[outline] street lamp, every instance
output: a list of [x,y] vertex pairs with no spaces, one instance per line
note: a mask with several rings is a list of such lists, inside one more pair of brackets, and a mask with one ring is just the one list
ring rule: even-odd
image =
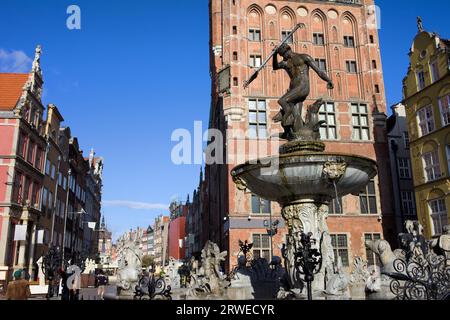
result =
[[[69,214],[82,215],[86,213],[83,208],[81,211],[77,212],[66,212],[65,216],[64,228],[63,237],[63,241],[62,260],[64,264],[65,259],[66,233],[67,223],[67,219]],[[68,209],[66,205],[66,211]],[[72,254],[74,253],[72,249]],[[78,222],[77,224],[79,224]]]

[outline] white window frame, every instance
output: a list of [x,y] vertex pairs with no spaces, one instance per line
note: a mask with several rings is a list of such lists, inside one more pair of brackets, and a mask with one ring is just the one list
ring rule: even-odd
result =
[[[268,108],[267,100],[254,98],[248,100],[248,110],[249,108],[248,114],[249,118],[248,121],[249,129],[248,134],[250,139],[267,139],[268,135],[268,123],[267,119],[268,111],[267,106]],[[256,131],[253,135],[251,129],[250,131],[250,126],[256,126]],[[252,120],[250,116],[256,113],[256,121]],[[264,108],[260,108],[260,103],[264,103]],[[253,103],[255,104],[255,108],[252,108],[251,105]],[[261,121],[263,116],[264,118],[264,122]]]
[[249,66],[252,68],[259,68],[262,64],[262,56],[259,54],[251,54],[249,58]]
[[[441,117],[441,122],[443,127],[448,126],[450,123],[450,94],[447,95],[439,98],[439,106]],[[444,107],[444,103],[443,103],[446,99],[446,104]]]
[[438,199],[432,200],[428,202],[429,207],[430,217],[432,224],[433,236],[440,235],[443,233],[443,227],[448,224],[448,215],[446,207],[445,198]]
[[331,102],[325,102],[321,107],[319,111],[319,120],[327,122],[321,126],[320,131],[321,138],[324,140],[331,140],[333,141],[338,140],[336,111],[335,104]]
[[430,152],[428,152],[423,154],[423,161],[424,175],[427,183],[428,182],[429,182],[437,180],[441,178],[442,174],[442,172],[440,166],[439,155],[438,150],[434,150]]
[[398,165],[399,177],[402,179],[411,179],[411,170],[410,159],[406,158],[398,158]]
[[415,197],[413,192],[411,191],[402,191],[401,194],[401,199],[403,211],[407,216],[415,216],[416,214],[416,210]]
[[446,147],[446,153],[448,168],[448,176],[450,176],[450,144],[447,144]]
[[418,91],[419,91],[423,90],[426,86],[425,76],[425,72],[422,70],[418,70],[417,72],[416,70],[417,86]]
[[[249,28],[249,32],[248,36],[249,41],[256,42],[261,42],[262,40],[261,34],[261,30],[257,28]],[[257,34],[259,36],[259,40],[258,37],[256,36]]]
[[[368,108],[368,104],[351,103],[352,121],[352,140],[357,141],[371,141],[370,126],[370,122]],[[355,118],[357,118],[358,122],[359,123],[355,123]],[[364,136],[364,132],[367,132],[367,137]],[[365,112],[360,111],[363,108],[365,108]],[[358,136],[355,134],[358,133]]]
[[419,132],[421,137],[429,134],[435,130],[435,125],[433,107],[432,105],[428,105],[418,110],[417,115],[417,119]]
[[430,69],[431,79],[432,83],[433,83],[437,82],[440,78],[439,71],[438,62],[439,61],[435,60],[430,63]]
[[410,149],[410,141],[409,132],[406,131],[403,133],[403,137],[404,147],[407,151],[408,150]]

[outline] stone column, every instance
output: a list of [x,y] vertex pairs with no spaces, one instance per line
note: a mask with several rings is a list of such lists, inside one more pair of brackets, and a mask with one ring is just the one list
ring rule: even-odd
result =
[[333,273],[334,257],[333,249],[326,220],[328,216],[328,212],[329,208],[327,203],[319,202],[309,199],[305,199],[285,205],[282,210],[282,215],[288,227],[288,233],[287,242],[285,248],[285,259],[286,269],[291,288],[295,289],[299,289],[303,288],[302,275],[298,273],[295,267],[295,253],[301,249],[301,233],[312,233],[312,238],[316,240],[315,248],[319,249],[321,246],[323,263],[320,271],[315,277],[313,285],[313,291],[321,291],[325,290],[326,274]]
[[32,222],[31,228],[29,246],[28,250],[29,254],[29,259],[28,268],[30,275],[34,278],[35,273],[33,269],[34,267],[35,255],[36,239],[37,235],[36,224]]

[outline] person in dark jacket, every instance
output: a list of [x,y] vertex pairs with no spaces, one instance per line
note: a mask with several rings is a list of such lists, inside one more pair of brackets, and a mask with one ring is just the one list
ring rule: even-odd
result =
[[108,278],[105,274],[103,270],[99,270],[96,276],[97,293],[99,298],[99,299],[104,300],[104,295],[106,287],[108,283]]

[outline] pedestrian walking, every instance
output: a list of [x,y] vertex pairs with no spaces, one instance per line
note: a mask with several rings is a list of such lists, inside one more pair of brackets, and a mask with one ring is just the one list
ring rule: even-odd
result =
[[23,279],[23,270],[17,270],[14,274],[14,281],[11,281],[8,285],[6,295],[6,299],[9,300],[28,300],[31,296],[30,288],[29,283],[27,280]]
[[99,299],[104,300],[104,297],[106,286],[108,283],[108,278],[105,274],[103,270],[99,270],[97,275],[96,276],[97,292]]

